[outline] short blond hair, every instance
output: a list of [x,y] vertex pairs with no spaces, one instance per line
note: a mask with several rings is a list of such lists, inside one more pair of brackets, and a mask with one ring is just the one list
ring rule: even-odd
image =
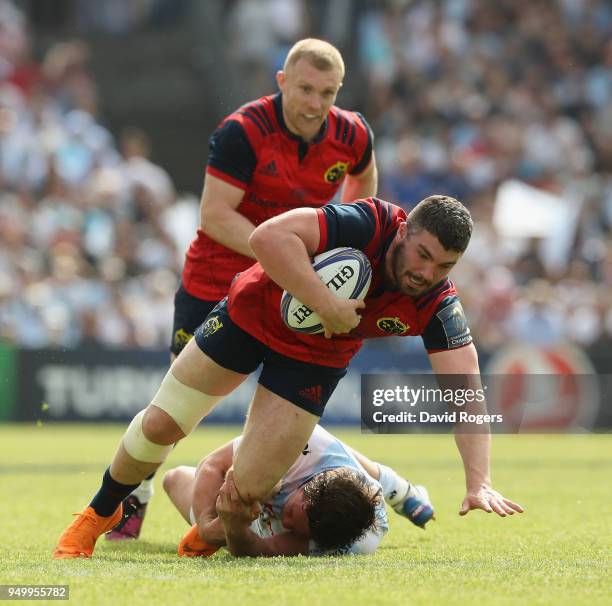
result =
[[301,59],[306,59],[312,66],[321,71],[327,71],[335,68],[339,70],[342,78],[344,77],[345,71],[344,61],[338,49],[331,44],[323,40],[312,38],[307,38],[299,41],[290,49],[283,66],[283,71],[287,72],[292,67]]

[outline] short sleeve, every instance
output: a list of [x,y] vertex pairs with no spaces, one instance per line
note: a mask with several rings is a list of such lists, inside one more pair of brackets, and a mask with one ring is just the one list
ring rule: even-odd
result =
[[472,338],[466,317],[458,296],[454,295],[449,295],[442,300],[432,315],[422,335],[423,342],[426,349],[430,353],[440,351],[456,349],[472,343]]
[[230,119],[221,124],[213,133],[209,142],[209,148],[208,171],[215,176],[243,188],[251,182],[256,167],[257,159],[243,126],[239,122]]
[[373,238],[376,232],[377,221],[372,207],[365,202],[357,202],[348,204],[329,204],[317,210],[321,237],[317,254],[325,251],[344,246],[363,250]]

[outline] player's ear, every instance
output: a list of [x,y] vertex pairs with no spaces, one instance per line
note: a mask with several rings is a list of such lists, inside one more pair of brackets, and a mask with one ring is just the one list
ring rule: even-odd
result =
[[406,221],[403,221],[399,224],[398,229],[398,235],[400,239],[404,239],[406,237],[407,229],[407,225]]
[[285,72],[281,70],[280,70],[278,71],[277,71],[275,76],[278,87],[281,91],[282,91],[286,78]]

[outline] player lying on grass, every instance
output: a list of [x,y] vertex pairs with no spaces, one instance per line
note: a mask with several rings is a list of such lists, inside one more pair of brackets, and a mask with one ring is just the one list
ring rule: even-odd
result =
[[171,500],[186,521],[193,525],[179,545],[179,555],[190,557],[211,555],[224,545],[236,556],[367,554],[375,551],[388,528],[387,518],[382,496],[394,510],[422,528],[434,515],[425,487],[412,485],[390,468],[372,461],[350,448],[317,424],[306,446],[271,494],[254,510],[238,500],[230,470],[234,455],[241,443],[241,436],[219,448],[202,460],[197,468],[182,466],[170,470],[164,475],[163,486]]
[[[259,262],[235,277],[227,298],[213,310],[174,362],[149,406],[135,416],[120,443],[96,496],[60,536],[54,558],[91,557],[98,536],[114,527],[122,517],[121,501],[166,460],[175,443],[190,434],[219,401],[232,392],[261,365],[262,369],[233,466],[235,489],[248,507],[267,496],[300,454],[333,392],[365,339],[394,336],[421,336],[433,370],[440,380],[447,375],[460,375],[468,389],[482,389],[477,354],[455,286],[447,277],[469,244],[473,225],[469,212],[458,200],[444,196],[431,196],[420,202],[407,216],[403,209],[373,197],[348,204],[329,204],[321,208],[299,208],[261,224],[248,239]],[[466,493],[459,512],[463,515],[476,508],[505,517],[523,509],[492,488],[490,472],[490,434],[487,427],[455,424],[455,440],[464,465]],[[331,292],[312,269],[312,256],[344,246],[362,250],[372,266],[372,283],[364,301],[341,299]],[[287,328],[279,311],[283,288],[320,316],[325,334],[300,334]],[[486,413],[485,402],[465,406],[469,413]]]

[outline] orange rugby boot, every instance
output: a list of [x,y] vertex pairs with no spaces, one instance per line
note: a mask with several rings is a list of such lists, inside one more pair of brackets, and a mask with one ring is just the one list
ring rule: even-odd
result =
[[209,545],[200,538],[198,531],[197,524],[194,524],[181,540],[178,547],[178,553],[179,557],[209,557],[219,550],[220,546]]
[[91,506],[86,507],[82,512],[74,514],[76,518],[64,531],[60,537],[53,554],[54,559],[76,558],[81,557],[88,558],[92,555],[96,541],[100,535],[114,528],[122,520],[122,505],[120,504],[113,514],[107,517],[99,516]]

